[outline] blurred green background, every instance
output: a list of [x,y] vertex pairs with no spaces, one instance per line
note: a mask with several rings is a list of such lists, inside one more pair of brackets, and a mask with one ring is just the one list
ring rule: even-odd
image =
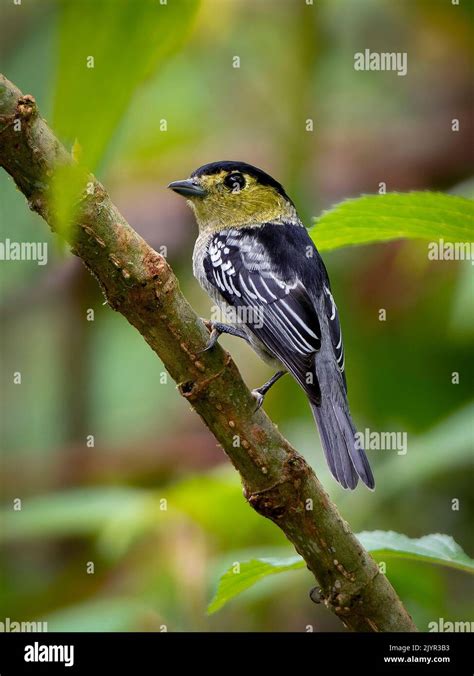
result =
[[[43,115],[81,162],[94,170],[132,226],[157,250],[165,253],[180,279],[182,290],[202,317],[209,314],[210,304],[191,275],[191,257],[196,231],[191,212],[165,186],[206,162],[236,158],[262,167],[284,184],[306,222],[342,199],[377,192],[382,181],[389,191],[440,190],[472,197],[472,2],[455,6],[445,0],[280,0],[141,0],[31,0],[20,5],[1,0],[0,70],[24,92],[34,94]],[[180,397],[160,362],[135,330],[106,306],[95,282],[78,260],[62,249],[4,172],[0,176],[1,240],[49,242],[48,264],[2,262],[0,267],[2,362],[2,492],[7,512],[17,497],[22,500],[21,521],[2,527],[1,619],[48,621],[49,630],[187,630],[276,631],[341,630],[342,625],[307,596],[315,581],[305,569],[269,578],[211,617],[205,613],[219,576],[232,561],[290,550],[277,527],[253,513],[242,497],[238,476],[198,417]],[[271,391],[264,406],[291,442],[306,456],[354,530],[394,529],[413,537],[445,531],[472,555],[473,360],[474,310],[471,262],[429,262],[426,242],[397,242],[338,250],[325,255],[344,330],[350,402],[359,429],[408,432],[408,452],[368,451],[378,484],[373,495],[362,487],[348,495],[329,476],[309,408],[297,385],[287,378]],[[421,630],[434,620],[472,620],[473,581],[466,574],[425,564],[387,560],[387,573]],[[408,52],[408,74],[354,71],[354,52],[366,50]],[[264,382],[270,372],[240,340],[222,338],[252,388]],[[13,384],[13,372],[22,372],[22,385]],[[460,119],[460,131],[451,131],[452,118]],[[387,321],[379,321],[379,308],[387,309]]]

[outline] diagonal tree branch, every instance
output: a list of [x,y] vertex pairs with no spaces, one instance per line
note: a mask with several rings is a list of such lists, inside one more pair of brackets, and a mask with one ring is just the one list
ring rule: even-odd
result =
[[[255,412],[255,402],[228,353],[218,346],[212,351],[200,354],[208,339],[208,332],[181,293],[178,282],[166,260],[151,248],[128,224],[111,201],[103,186],[91,176],[92,190],[87,191],[81,200],[75,226],[67,236],[73,252],[80,257],[99,283],[110,307],[120,312],[141,334],[162,361],[183,395],[204,420],[240,474],[246,499],[255,510],[278,525],[304,559],[318,582],[322,602],[339,617],[346,627],[358,631],[417,631],[415,626],[389,582],[355,537],[332,503],[310,467],[282,436],[262,410]],[[30,208],[39,213],[54,230],[54,215],[51,210],[49,179],[58,165],[71,164],[72,158],[39,115],[34,98],[21,92],[0,74],[0,163],[27,198]]]

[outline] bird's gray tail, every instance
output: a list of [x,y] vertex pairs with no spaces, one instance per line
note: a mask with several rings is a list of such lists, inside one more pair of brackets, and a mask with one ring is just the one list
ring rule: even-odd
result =
[[310,403],[318,427],[323,448],[328,465],[333,476],[345,488],[354,489],[357,485],[359,477],[372,490],[375,486],[375,482],[364,448],[356,438],[356,431],[351,418],[347,402],[334,399],[329,396],[325,397],[323,390],[320,404]]

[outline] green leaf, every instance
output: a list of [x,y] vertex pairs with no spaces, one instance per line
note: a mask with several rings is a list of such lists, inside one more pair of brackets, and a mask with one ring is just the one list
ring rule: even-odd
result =
[[419,538],[409,538],[408,536],[391,531],[365,531],[358,534],[357,537],[365,548],[378,558],[388,556],[395,556],[399,558],[408,558],[414,560],[421,560],[469,572],[474,573],[474,560],[469,557],[455,541],[452,537],[445,534],[432,534]]
[[[415,560],[421,560],[474,573],[474,560],[468,557],[462,549],[451,536],[440,534],[432,534],[416,539],[391,531],[376,531],[370,532],[364,531],[357,535],[360,542],[375,558],[390,556]],[[227,602],[269,575],[305,568],[306,564],[300,555],[286,558],[260,558],[247,561],[239,562],[239,566],[233,565],[221,576],[216,593],[208,608],[208,613],[212,614],[222,608]]]
[[392,193],[384,195],[369,195],[345,201],[325,212],[315,220],[315,225],[310,231],[311,236],[319,250],[328,250],[345,246],[403,238],[434,240],[443,239],[450,242],[466,242],[474,240],[474,202],[462,197],[428,192]]
[[273,558],[266,558],[254,559],[239,563],[239,566],[233,565],[221,576],[216,594],[208,607],[208,614],[212,614],[220,609],[230,600],[252,586],[261,579],[273,574],[304,568],[305,564],[304,560],[299,556],[295,556],[283,559]]

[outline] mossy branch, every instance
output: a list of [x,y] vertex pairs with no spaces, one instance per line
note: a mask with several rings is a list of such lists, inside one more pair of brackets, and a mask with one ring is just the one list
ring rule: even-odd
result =
[[[417,631],[415,626],[388,580],[354,536],[306,462],[279,432],[263,410],[255,411],[255,402],[228,353],[218,346],[210,352],[200,354],[208,339],[208,331],[181,293],[178,281],[166,260],[149,246],[130,226],[116,208],[102,185],[91,176],[93,188],[81,199],[74,228],[66,235],[72,250],[97,279],[110,307],[119,312],[135,327],[162,361],[184,397],[201,416],[240,474],[248,503],[260,514],[270,519],[281,528],[314,575],[320,588],[320,599],[352,631]],[[25,95],[0,74],[0,163],[26,197],[30,207],[55,228],[50,196],[50,179],[58,165],[71,164],[73,160],[40,116],[33,96]],[[236,434],[240,440],[239,447],[233,444]]]

